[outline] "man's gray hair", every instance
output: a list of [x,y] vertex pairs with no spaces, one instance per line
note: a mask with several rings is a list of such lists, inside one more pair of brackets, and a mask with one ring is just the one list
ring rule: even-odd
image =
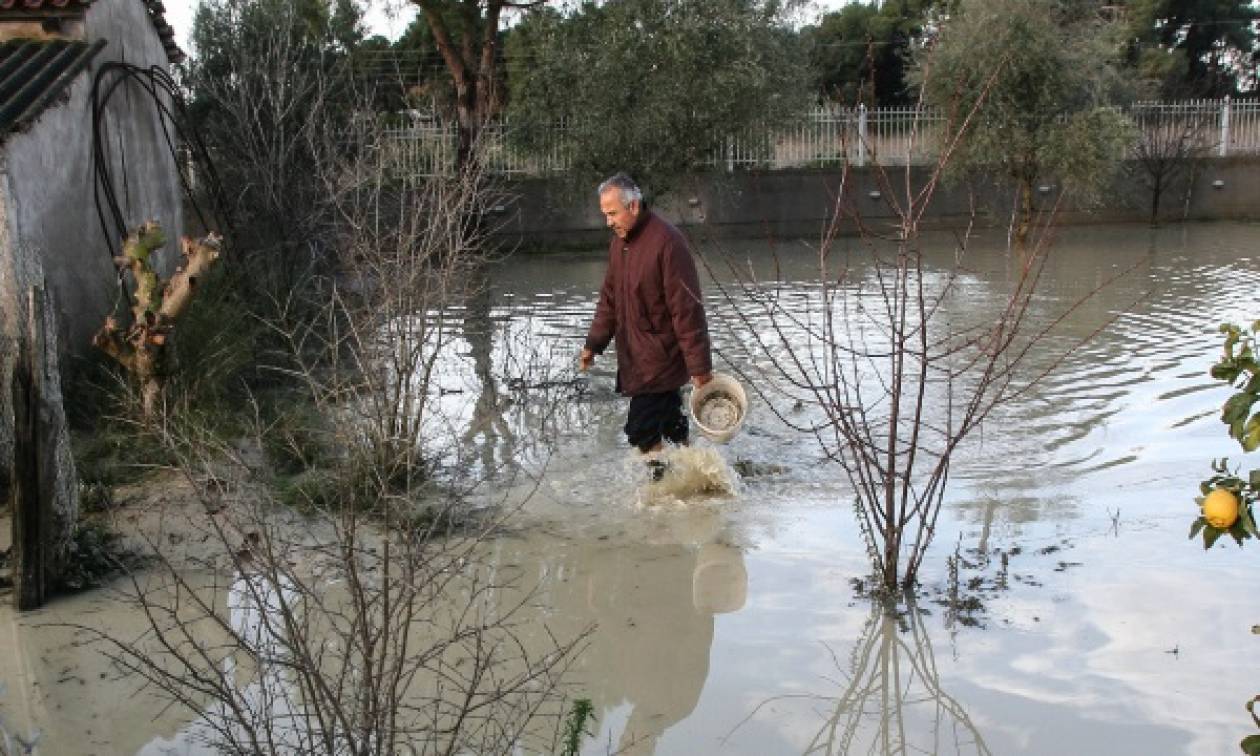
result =
[[628,207],[631,202],[642,200],[642,193],[639,187],[630,176],[623,172],[619,172],[599,184],[597,193],[600,197],[607,191],[614,188],[618,189],[622,205]]

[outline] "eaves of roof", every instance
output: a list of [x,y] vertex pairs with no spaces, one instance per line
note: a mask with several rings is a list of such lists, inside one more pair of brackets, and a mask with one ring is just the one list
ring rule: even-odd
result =
[[93,0],[0,0],[0,9],[7,11],[20,12],[27,11],[33,14],[45,14],[50,12],[82,10],[92,4]]
[[[0,0],[0,20],[7,18],[22,18],[39,19],[81,15],[91,4],[100,0]],[[179,47],[175,39],[175,32],[165,18],[165,9],[162,0],[139,0],[144,4],[151,23],[157,34],[171,63],[181,63],[187,56]]]
[[74,40],[41,41],[17,39],[0,43],[0,141],[9,134],[26,127],[60,95],[106,43],[103,39],[90,43]]
[[[152,23],[162,43],[171,63],[181,63],[186,59],[186,55],[179,47],[175,39],[175,31],[165,19],[165,9],[162,0],[144,0],[147,9]],[[92,2],[92,0],[62,0],[66,2]]]

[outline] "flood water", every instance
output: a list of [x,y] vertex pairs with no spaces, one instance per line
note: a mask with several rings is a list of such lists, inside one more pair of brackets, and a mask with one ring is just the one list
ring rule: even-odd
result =
[[[1075,309],[1029,361],[1033,373],[1097,330],[1043,381],[971,436],[952,473],[917,607],[890,618],[855,585],[871,576],[846,481],[811,438],[791,431],[757,398],[744,430],[716,452],[709,493],[695,495],[651,484],[619,435],[626,402],[614,395],[611,349],[589,377],[565,372],[581,345],[604,269],[601,251],[516,256],[492,272],[487,295],[471,302],[439,369],[444,411],[468,452],[462,464],[491,469],[507,461],[542,477],[509,535],[491,546],[492,561],[519,570],[538,593],[536,627],[560,636],[596,628],[565,684],[594,705],[595,721],[582,753],[703,754],[1227,754],[1253,729],[1243,705],[1255,695],[1260,593],[1252,587],[1257,546],[1223,539],[1209,552],[1187,539],[1197,488],[1215,457],[1246,462],[1217,417],[1228,391],[1206,374],[1219,349],[1218,323],[1260,318],[1253,299],[1260,283],[1260,225],[1216,223],[1150,231],[1140,226],[1075,228],[1060,232],[1042,282],[1036,311],[1049,318],[1120,271],[1135,268]],[[36,721],[43,730],[41,754],[196,753],[188,738],[192,715],[161,709],[67,631],[47,629],[50,622],[140,623],[100,593],[62,600],[21,618],[1,613],[7,649],[0,709],[10,727]],[[1005,297],[1011,274],[999,231],[979,237],[953,315],[968,322]],[[734,317],[743,296],[724,297],[707,287],[718,361],[739,359],[752,324]],[[806,241],[776,244],[781,294],[806,301],[813,254]],[[771,270],[768,244],[742,242],[704,247],[719,279],[728,260]],[[583,381],[570,406],[546,410],[532,379]],[[961,613],[947,607],[950,556],[957,552],[960,589],[974,600]],[[555,445],[531,443],[541,428]]]

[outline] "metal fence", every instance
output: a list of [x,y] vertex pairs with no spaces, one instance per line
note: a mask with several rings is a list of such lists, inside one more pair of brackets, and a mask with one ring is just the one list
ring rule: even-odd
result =
[[1166,144],[1179,139],[1190,143],[1203,152],[1219,156],[1260,154],[1260,100],[1225,100],[1188,100],[1172,102],[1154,102],[1138,103],[1129,109],[1129,114],[1146,141],[1156,144]]
[[[845,161],[858,166],[869,164],[897,165],[929,163],[936,158],[948,122],[940,111],[928,108],[853,108],[821,107],[805,113],[774,130],[727,139],[704,163],[714,170],[783,169],[840,165]],[[1260,154],[1260,99],[1237,100],[1223,99],[1138,103],[1126,109],[1148,148],[1181,140],[1199,153],[1223,156]],[[524,150],[510,140],[511,121],[503,120],[490,124],[481,135],[485,164],[492,173],[522,176],[549,176],[569,170],[573,144],[569,125],[560,121],[547,131],[542,149]],[[386,141],[395,152],[401,169],[410,175],[443,175],[453,171],[457,130],[453,124],[422,122],[388,131]]]
[[[565,172],[570,166],[571,143],[566,124],[558,122],[547,131],[544,149],[524,150],[514,145],[509,138],[510,123],[505,120],[488,124],[479,135],[481,152],[485,166],[491,173],[521,176],[546,176]],[[455,125],[430,122],[420,122],[411,126],[386,130],[384,143],[392,150],[401,171],[408,175],[448,175],[453,173],[457,148],[457,130]]]

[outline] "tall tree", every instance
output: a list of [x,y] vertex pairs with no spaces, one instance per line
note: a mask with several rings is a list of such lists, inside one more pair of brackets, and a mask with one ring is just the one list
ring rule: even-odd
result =
[[630,171],[648,191],[659,194],[680,176],[701,166],[735,136],[766,135],[778,120],[797,113],[806,100],[804,61],[777,4],[750,0],[621,0],[600,5],[589,2],[567,17],[553,12],[534,13],[513,32],[509,71],[511,111],[518,138],[533,148],[552,144],[558,124],[564,123],[565,149],[570,151],[573,179],[585,181],[619,170]]
[[315,129],[333,130],[350,119],[353,110],[345,64],[362,43],[363,31],[360,6],[351,0],[202,0],[196,11],[192,33],[194,53],[186,82],[190,95],[190,111],[215,161],[215,169],[223,185],[235,187],[235,237],[228,241],[233,255],[250,249],[250,258],[260,266],[248,279],[255,285],[267,280],[277,290],[284,290],[311,257],[324,250],[316,241],[321,229],[313,211],[323,195],[308,169],[314,158],[311,141]]
[[505,11],[537,7],[547,0],[411,0],[420,10],[433,41],[445,65],[453,87],[454,110],[458,126],[457,165],[461,171],[472,169],[475,159],[474,148],[486,123],[500,112],[503,103],[500,55],[501,35],[499,28]]
[[802,35],[810,52],[810,64],[816,91],[821,98],[850,106],[858,102],[885,107],[905,106],[915,100],[907,80],[912,49],[924,33],[929,11],[943,4],[940,0],[888,0],[881,4],[877,2],[854,2],[825,15],[817,26],[803,30]]
[[1126,0],[1124,10],[1130,30],[1126,61],[1155,86],[1155,94],[1166,97],[1219,97],[1238,93],[1243,85],[1254,87],[1257,67],[1257,40],[1255,25],[1260,19],[1260,12],[1252,0]]
[[1024,249],[1035,213],[1035,189],[1042,180],[1050,178],[1085,198],[1098,191],[1114,171],[1132,135],[1129,121],[1112,106],[1125,90],[1117,63],[1119,48],[1117,26],[1100,13],[1094,0],[963,0],[942,29],[932,51],[920,56],[918,72],[929,101],[945,110],[957,124],[970,115],[969,128],[958,146],[952,169],[997,175],[1015,183],[1017,215],[1013,235],[1016,246]]

